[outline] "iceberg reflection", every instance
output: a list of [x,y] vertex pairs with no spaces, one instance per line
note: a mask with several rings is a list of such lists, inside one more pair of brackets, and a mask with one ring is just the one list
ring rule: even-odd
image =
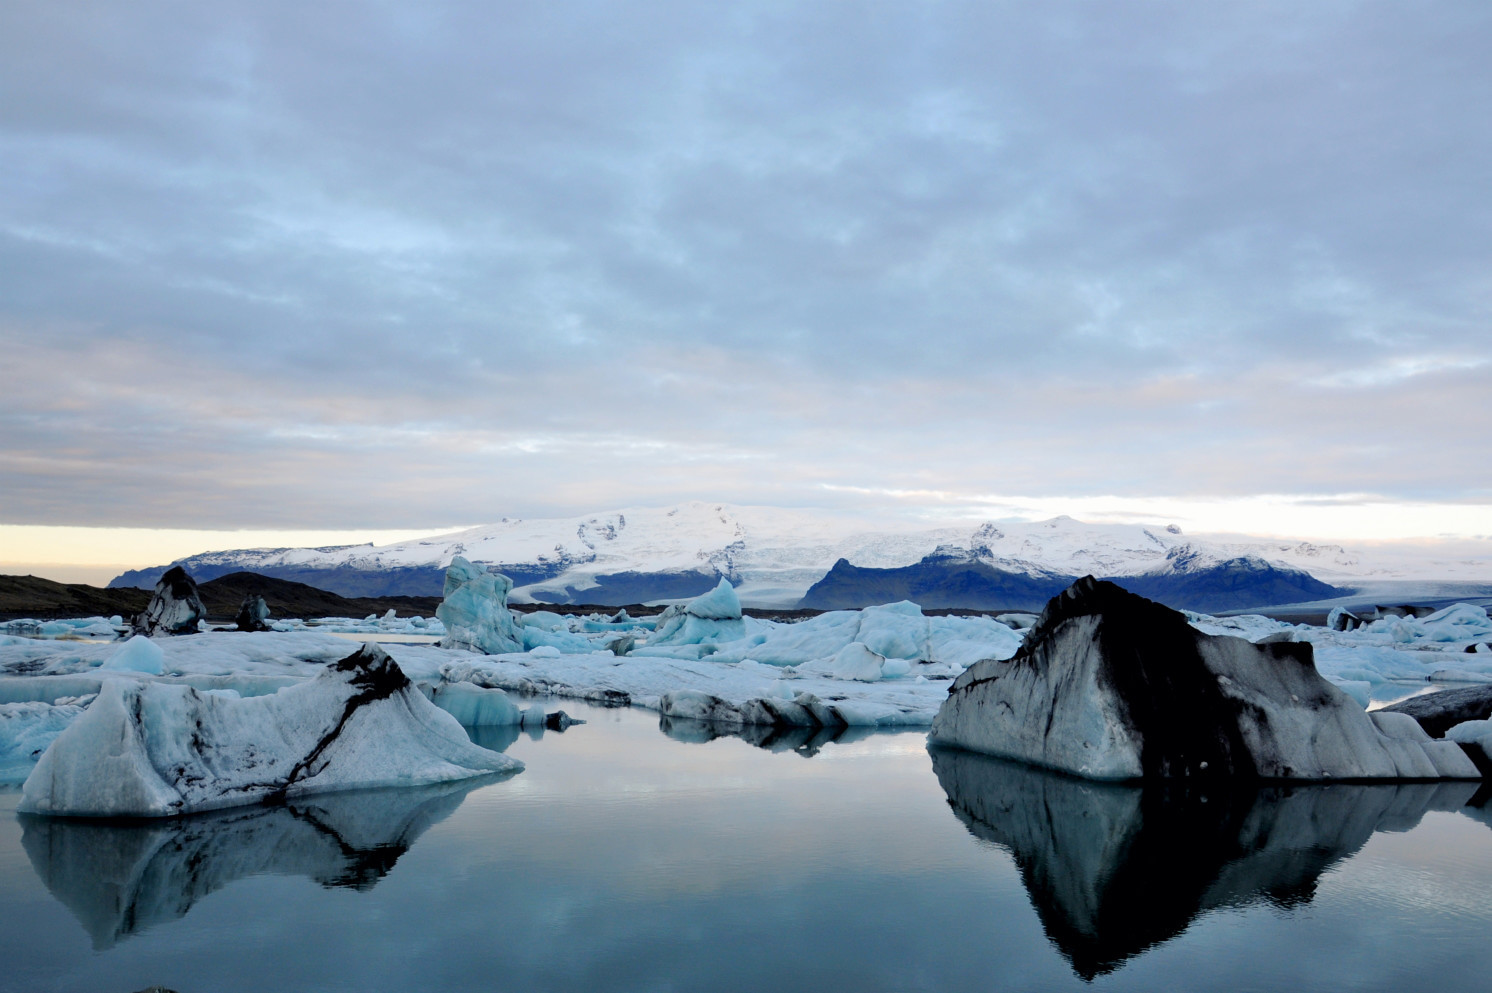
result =
[[453,813],[472,789],[509,777],[503,774],[424,787],[317,794],[281,806],[236,808],[184,818],[143,821],[104,821],[22,815],[22,844],[36,873],[52,894],[80,921],[97,951],[110,948],[124,937],[185,916],[197,901],[240,878],[264,874],[304,876],[326,887],[372,888],[427,829]]
[[1236,787],[1161,785],[1134,786],[1091,782],[967,752],[932,748],[933,768],[956,816],[975,837],[1010,851],[1048,937],[1085,981],[1110,972],[1134,955],[1183,933],[1195,917],[1214,908],[1268,903],[1287,908],[1310,902],[1319,878],[1328,868],[1358,851],[1376,830],[1409,830],[1427,811],[1462,809],[1477,791],[1477,783]]
[[669,738],[683,743],[700,744],[723,738],[738,738],[755,747],[774,752],[793,752],[809,759],[830,743],[847,744],[865,739],[877,733],[885,733],[876,728],[855,726],[807,727],[749,724],[745,725],[723,724],[701,720],[660,715],[659,728]]

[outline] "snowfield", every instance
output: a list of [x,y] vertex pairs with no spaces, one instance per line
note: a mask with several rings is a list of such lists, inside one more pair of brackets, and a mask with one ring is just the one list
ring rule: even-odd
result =
[[[1175,526],[1084,523],[1065,516],[1037,522],[989,522],[937,528],[788,509],[691,502],[671,507],[636,507],[567,519],[510,519],[457,532],[382,546],[252,549],[204,553],[180,561],[199,580],[242,569],[313,582],[315,573],[336,569],[375,573],[446,569],[455,556],[497,568],[514,578],[514,602],[579,602],[606,577],[661,573],[730,578],[745,603],[766,607],[791,607],[841,559],[866,569],[909,566],[942,547],[976,551],[997,566],[1032,575],[1127,576],[1167,570],[1168,555],[1181,550],[1208,562],[1253,557],[1336,584],[1401,579],[1492,580],[1492,562],[1443,559],[1421,562],[1398,561],[1382,549],[1362,553],[1335,545],[1231,535],[1187,535]],[[145,571],[120,578],[144,583]]]

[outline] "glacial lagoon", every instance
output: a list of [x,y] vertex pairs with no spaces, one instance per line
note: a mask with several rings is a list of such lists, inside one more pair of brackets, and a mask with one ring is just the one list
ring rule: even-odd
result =
[[485,728],[473,736],[526,762],[522,774],[414,790],[325,794],[275,808],[243,808],[185,819],[124,825],[18,816],[16,791],[0,797],[0,990],[133,992],[157,983],[181,992],[246,990],[1071,990],[1485,990],[1492,956],[1492,805],[1477,784],[1291,787],[1229,792],[1101,786],[957,751],[927,750],[924,733],[715,735],[711,726],[563,701],[558,705],[589,722],[561,734]]

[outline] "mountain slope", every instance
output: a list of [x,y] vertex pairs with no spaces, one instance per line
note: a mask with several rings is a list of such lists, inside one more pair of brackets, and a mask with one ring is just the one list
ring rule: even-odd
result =
[[[569,519],[515,520],[397,544],[294,549],[253,549],[206,553],[176,561],[200,581],[242,570],[308,584],[344,595],[439,595],[445,567],[458,554],[514,578],[514,602],[623,603],[689,597],[728,577],[745,603],[763,607],[793,607],[841,560],[858,569],[899,569],[914,566],[943,546],[967,554],[1009,576],[939,580],[949,589],[926,588],[921,594],[953,604],[983,584],[1013,584],[1012,576],[1135,576],[1165,569],[1172,550],[1189,546],[1217,563],[1251,555],[1284,568],[1348,577],[1366,571],[1357,558],[1339,547],[1252,539],[1205,540],[1184,536],[1175,528],[1083,523],[1064,517],[1033,523],[990,523],[932,528],[872,521],[824,512],[692,503],[663,508],[635,508]],[[167,566],[126,572],[110,586],[151,586]]]
[[[925,607],[962,607],[975,609],[1036,611],[1078,577],[1045,571],[1013,571],[1004,563],[964,550],[943,548],[911,565],[888,569],[861,568],[841,559],[806,592],[800,606],[824,609],[852,609],[899,600],[911,600]],[[1252,555],[1219,560],[1188,545],[1173,549],[1162,566],[1141,574],[1104,577],[1135,593],[1179,609],[1213,612],[1295,603],[1345,595],[1350,592],[1319,581],[1302,570],[1278,566]]]

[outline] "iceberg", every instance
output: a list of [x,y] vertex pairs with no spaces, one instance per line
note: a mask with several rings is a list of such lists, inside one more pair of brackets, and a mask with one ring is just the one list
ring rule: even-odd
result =
[[239,631],[263,631],[272,630],[269,624],[270,610],[263,596],[251,594],[245,597],[235,618],[235,625]]
[[100,666],[101,670],[118,671],[130,671],[153,675],[161,675],[164,667],[164,651],[146,635],[136,634],[114,651]]
[[955,680],[932,725],[933,741],[1103,780],[1217,778],[1300,780],[1481,778],[1474,764],[1455,743],[1431,740],[1415,721],[1364,712],[1354,700],[1316,673],[1309,644],[1277,641],[1260,644],[1196,631],[1183,614],[1128,592],[1114,584],[1085,577],[1051,600],[1015,657],[976,663]]
[[490,654],[498,654],[524,651],[524,646],[506,601],[513,584],[506,576],[491,573],[458,555],[453,558],[446,573],[442,602],[435,612],[448,633],[440,645],[446,648],[459,648]]
[[155,586],[151,599],[145,611],[135,617],[131,625],[137,633],[147,635],[192,633],[199,630],[199,622],[204,621],[208,613],[201,600],[194,580],[181,566],[175,566],[166,572]]
[[737,641],[746,635],[740,600],[728,580],[722,577],[714,589],[692,600],[682,608],[672,606],[659,615],[655,636],[648,641],[649,646],[696,645]]
[[40,702],[0,703],[0,783],[22,783],[30,773],[39,758],[56,738],[82,714],[91,697],[84,697],[67,703],[55,704]]
[[342,789],[429,784],[522,769],[520,762],[472,744],[455,718],[428,701],[381,648],[369,643],[315,677],[265,696],[242,698],[200,691],[188,685],[119,677],[105,681],[96,701],[48,747],[25,783],[19,808],[23,812],[90,817],[163,817]]
[[471,682],[442,682],[433,688],[431,699],[440,708],[450,714],[463,726],[507,726],[520,724],[521,711],[502,689],[479,686]]

